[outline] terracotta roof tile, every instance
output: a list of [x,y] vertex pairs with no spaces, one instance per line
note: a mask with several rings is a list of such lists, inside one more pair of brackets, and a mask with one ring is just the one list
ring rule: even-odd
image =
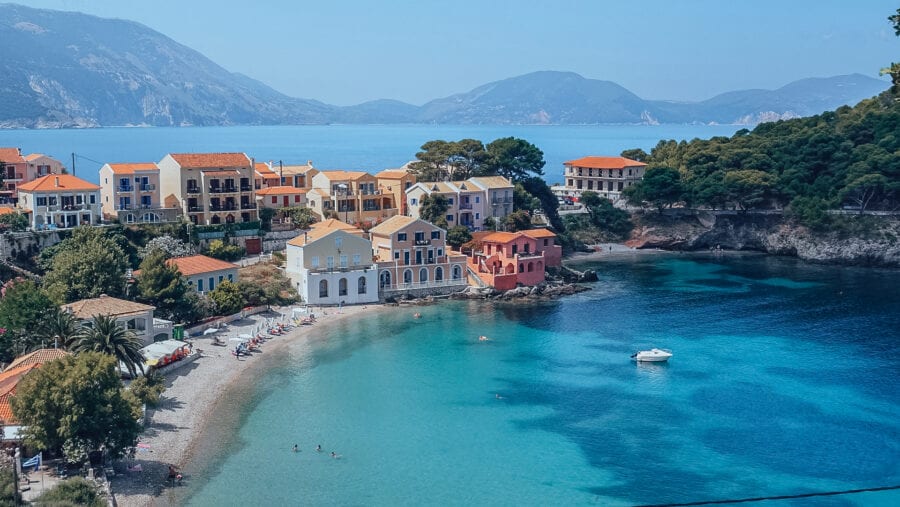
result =
[[[412,217],[400,215],[395,215],[382,223],[370,229],[370,233],[381,235],[390,235],[402,229],[411,224],[420,220],[420,219]],[[422,222],[431,227],[430,223],[424,221]]]
[[258,162],[254,164],[254,169],[257,173],[266,178],[271,177],[277,177],[278,175],[265,163]]
[[143,313],[149,310],[154,310],[156,307],[104,295],[97,298],[85,299],[61,306],[62,309],[71,311],[76,318],[81,320],[88,319],[101,315],[120,316],[132,314]]
[[0,374],[0,418],[4,425],[14,425],[18,423],[12,412],[9,400],[11,396],[15,394],[18,384],[26,375],[47,362],[70,354],[66,351],[57,349],[41,349],[16,359]]
[[191,276],[196,274],[205,273],[229,269],[235,269],[239,267],[238,265],[228,262],[201,255],[193,255],[195,256],[180,257],[167,260],[167,264],[177,266],[183,276]]
[[500,176],[488,176],[484,177],[473,177],[468,180],[476,183],[486,188],[502,188],[513,187],[513,185],[507,178]]
[[93,184],[69,174],[51,174],[18,186],[19,191],[33,192],[37,191],[46,192],[63,190],[74,191],[91,191],[100,190],[99,186]]
[[17,212],[17,210],[11,207],[7,206],[0,206],[0,215],[15,213]]
[[20,152],[19,148],[12,148],[2,147],[0,150],[0,160],[9,163],[21,163],[25,161]]
[[159,171],[157,164],[152,162],[145,163],[113,163],[105,164],[111,168],[113,174],[133,174],[137,171]]
[[564,162],[564,166],[569,166],[585,168],[610,169],[622,169],[628,167],[643,167],[647,164],[622,157],[612,157],[588,156],[578,159]]
[[480,241],[486,242],[499,243],[506,243],[511,241],[515,239],[520,235],[519,233],[501,232],[494,232],[481,238],[480,237]]
[[41,364],[69,355],[70,353],[62,349],[55,349],[43,348],[45,349],[40,349],[14,359],[7,367],[4,371],[10,370],[16,367],[28,365]]
[[245,153],[182,153],[180,154],[169,154],[180,166],[191,168],[213,168],[236,167],[249,167],[252,163]]
[[24,157],[25,160],[29,162],[33,161],[37,159],[45,156],[45,155],[38,153],[33,153]]
[[272,187],[269,187],[255,191],[256,195],[270,195],[293,194],[306,194],[308,191],[308,189],[294,187],[292,186],[276,186]]
[[376,178],[383,179],[400,179],[410,175],[408,171],[401,169],[388,169],[380,172],[375,175]]
[[355,180],[360,179],[366,176],[370,176],[369,173],[360,171],[345,171],[340,170],[336,171],[323,171],[319,172],[330,180]]
[[328,229],[353,230],[358,230],[358,228],[352,225],[337,219],[331,218],[316,223],[312,225],[312,229]]
[[530,237],[535,238],[551,238],[551,237],[555,238],[557,235],[551,231],[547,229],[533,229],[521,231],[524,234]]
[[301,247],[325,237],[338,232],[343,232],[355,236],[364,237],[364,232],[360,229],[318,228],[319,229],[313,228],[306,232],[301,234],[287,242],[290,245]]
[[279,172],[283,172],[283,174],[288,175],[295,175],[304,174],[316,169],[311,165],[284,165],[283,167],[279,168]]

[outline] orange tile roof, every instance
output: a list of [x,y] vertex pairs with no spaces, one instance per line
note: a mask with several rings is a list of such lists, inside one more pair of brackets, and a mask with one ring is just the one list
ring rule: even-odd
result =
[[51,174],[18,186],[19,191],[33,192],[38,191],[46,192],[63,190],[70,191],[89,191],[100,190],[99,186],[93,184],[69,174]]
[[152,162],[145,163],[111,163],[107,164],[111,169],[113,174],[133,174],[137,171],[159,171],[157,164]]
[[531,229],[529,230],[520,231],[526,235],[533,238],[554,238],[558,235],[547,229]]
[[375,175],[376,178],[387,179],[400,179],[404,177],[409,176],[409,172],[405,170],[401,169],[388,169],[380,172]]
[[366,176],[370,176],[368,172],[354,171],[349,171],[338,170],[334,171],[323,171],[319,172],[330,180],[356,180],[362,178]]
[[255,191],[256,195],[263,195],[286,194],[306,194],[308,191],[308,189],[294,187],[292,186],[276,186],[272,187],[269,187]]
[[4,371],[10,370],[14,367],[37,364],[41,364],[69,355],[69,352],[62,349],[55,349],[43,348],[45,349],[40,349],[14,359],[7,367]]
[[223,170],[203,171],[202,174],[205,177],[235,177],[240,175],[240,172],[232,169],[233,170]]
[[[413,223],[422,220],[417,218],[400,215],[396,215],[371,228],[369,232],[372,234],[385,235],[390,235],[404,228]],[[430,229],[433,225],[423,220],[422,222]]]
[[14,208],[6,206],[0,206],[0,215],[15,213],[16,211]]
[[326,228],[313,228],[306,232],[300,234],[286,243],[290,245],[302,247],[315,241],[335,233],[341,232],[360,237],[364,237],[364,232],[360,229],[354,228],[350,229],[336,228]]
[[588,156],[578,159],[564,162],[564,166],[569,166],[585,168],[612,169],[622,169],[628,167],[642,167],[647,165],[647,164],[622,157],[610,157]]
[[9,163],[21,163],[25,161],[20,152],[19,148],[7,148],[3,147],[5,148],[0,148],[0,160]]
[[27,161],[33,161],[37,159],[45,156],[45,155],[38,153],[34,153],[26,156],[23,158]]
[[306,164],[308,165],[284,165],[283,167],[279,168],[279,172],[282,172],[286,175],[298,175],[305,174],[309,172],[314,170],[318,172],[312,165]]
[[312,227],[314,229],[328,229],[353,230],[358,230],[358,228],[352,225],[337,219],[332,218],[313,224]]
[[192,168],[213,168],[236,167],[249,167],[252,163],[245,153],[182,153],[180,154],[169,154],[180,166]]
[[237,269],[239,265],[202,255],[191,256],[175,258],[167,260],[167,264],[177,266],[183,276],[191,276],[196,274],[205,273],[229,269]]
[[277,177],[278,175],[265,163],[258,162],[254,164],[254,170],[262,176],[267,177]]
[[480,241],[486,242],[501,243],[506,243],[511,241],[515,239],[520,235],[519,233],[501,232],[494,232],[481,238]]
[[513,187],[513,184],[509,180],[502,176],[486,176],[482,177],[471,177],[468,181],[474,182],[483,186],[489,189]]
[[101,297],[86,299],[60,306],[63,310],[72,312],[73,316],[80,320],[89,319],[101,315],[118,316],[141,313],[155,309],[155,307],[104,295],[99,296]]

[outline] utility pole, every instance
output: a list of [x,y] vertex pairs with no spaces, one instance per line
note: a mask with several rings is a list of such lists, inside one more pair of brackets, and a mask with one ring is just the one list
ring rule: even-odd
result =
[[75,176],[75,166],[76,160],[75,158],[76,156],[74,152],[71,154],[72,160],[72,175]]
[[284,185],[283,170],[283,164],[282,160],[279,160],[279,164],[280,172],[279,177],[280,175],[280,185]]

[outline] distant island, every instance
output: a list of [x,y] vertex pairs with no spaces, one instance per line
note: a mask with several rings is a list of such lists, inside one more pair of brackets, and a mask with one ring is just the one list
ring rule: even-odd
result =
[[0,45],[7,50],[0,62],[0,128],[74,128],[113,126],[210,126],[227,125],[348,124],[608,124],[731,124],[754,125],[762,122],[808,116],[873,97],[888,88],[889,82],[858,74],[798,80],[775,90],[742,90],[721,94],[701,102],[646,100],[613,82],[586,78],[572,72],[541,71],[482,85],[470,91],[431,101],[421,106],[390,100],[377,100],[346,107],[287,96],[250,77],[227,71],[206,57],[139,23],[70,12],[36,9],[13,4],[0,4]]

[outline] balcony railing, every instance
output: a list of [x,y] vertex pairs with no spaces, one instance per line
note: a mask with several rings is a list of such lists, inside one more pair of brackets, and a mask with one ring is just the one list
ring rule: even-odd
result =
[[134,189],[134,187],[130,185],[120,185],[116,188],[118,192],[132,192]]
[[512,197],[498,197],[492,199],[492,203],[493,205],[506,204],[512,203]]
[[463,210],[464,209],[472,210],[472,204],[470,203],[459,203],[459,209]]
[[24,178],[24,177],[23,173],[16,173],[8,172],[4,177],[4,179],[8,181],[13,180],[20,180]]
[[200,194],[201,192],[200,187],[188,187],[186,191],[186,194]]
[[248,203],[241,203],[241,209],[244,210],[251,209],[255,209],[256,207],[255,203],[251,203],[247,202]]
[[416,239],[414,242],[416,246],[422,246],[431,245],[431,239]]
[[188,212],[203,212],[204,210],[204,206],[200,205],[201,206],[189,206],[188,208]]
[[152,191],[156,190],[156,185],[154,184],[142,184],[141,187],[141,191]]
[[252,191],[252,187],[249,185],[243,185],[240,187],[240,191],[243,192],[248,192]]

